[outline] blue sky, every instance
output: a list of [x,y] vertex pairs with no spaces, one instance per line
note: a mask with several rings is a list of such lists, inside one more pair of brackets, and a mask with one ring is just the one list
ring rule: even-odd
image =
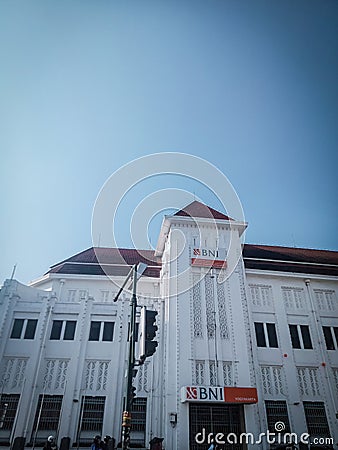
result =
[[[122,165],[145,154],[169,151],[189,153],[207,159],[225,173],[240,197],[249,226],[245,242],[317,248],[338,249],[337,223],[338,63],[338,3],[334,0],[272,0],[116,1],[4,1],[0,3],[0,70],[1,232],[1,281],[10,276],[14,263],[18,264],[16,276],[23,283],[38,277],[53,264],[91,246],[91,215],[96,196],[106,179]],[[121,223],[117,230],[122,247],[131,244],[125,225]],[[195,185],[196,195],[205,195]],[[216,207],[215,199],[205,198]],[[193,189],[188,182],[184,188]]]

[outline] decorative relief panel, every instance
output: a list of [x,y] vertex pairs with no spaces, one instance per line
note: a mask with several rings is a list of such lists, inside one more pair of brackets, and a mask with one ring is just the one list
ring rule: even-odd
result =
[[217,386],[218,383],[217,378],[217,367],[214,361],[210,361],[209,364],[209,382],[211,386]]
[[226,386],[231,386],[234,384],[233,381],[233,370],[232,363],[230,362],[222,362],[223,379],[225,387]]
[[282,296],[286,309],[288,309],[299,310],[304,308],[304,291],[302,288],[282,287]]
[[44,379],[43,384],[44,390],[64,390],[66,383],[67,371],[69,364],[69,360],[61,359],[47,359],[45,367]]
[[318,375],[318,368],[298,367],[297,370],[297,376],[299,388],[300,392],[302,396],[319,396],[320,394]]
[[314,290],[315,297],[319,310],[328,311],[335,311],[337,308],[336,304],[337,300],[336,301],[335,291],[331,290],[322,290],[316,289],[318,290]]
[[285,395],[283,384],[284,380],[283,372],[282,371],[282,367],[276,366],[261,366],[261,375],[264,394],[275,395]]
[[202,313],[201,290],[201,284],[199,280],[199,276],[195,275],[193,278],[193,286],[192,291],[193,299],[192,303],[193,303],[194,330],[194,334],[195,338],[202,338],[203,336],[202,317]]
[[207,334],[208,338],[214,338],[216,325],[215,322],[215,314],[214,291],[214,279],[209,276],[205,276],[204,281],[205,279],[205,289],[206,307],[207,329]]
[[205,368],[205,362],[203,361],[196,361],[195,366],[195,378],[194,383],[197,385],[204,385],[205,381],[205,374],[204,376]]
[[268,285],[258,285],[250,284],[249,287],[251,296],[251,300],[253,305],[259,307],[271,307],[272,305],[272,287]]
[[12,389],[14,390],[21,389],[23,384],[25,372],[27,364],[27,359],[21,358],[11,358],[7,359],[4,370],[2,380],[2,385],[3,389]]
[[229,339],[229,332],[227,319],[225,294],[224,283],[218,283],[217,281],[217,297],[218,303],[219,325],[219,330],[221,339]]
[[338,398],[338,368],[332,368],[334,381],[337,395]]
[[148,386],[149,365],[151,363],[148,361],[147,361],[143,364],[145,365],[140,366],[138,372],[138,391],[143,391],[147,392],[149,391]]
[[88,360],[86,361],[85,382],[85,389],[91,391],[102,391],[106,390],[107,384],[108,369],[109,361]]

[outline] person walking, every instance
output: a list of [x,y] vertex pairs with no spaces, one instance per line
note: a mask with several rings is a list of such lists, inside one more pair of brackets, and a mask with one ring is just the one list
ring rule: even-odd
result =
[[47,440],[43,448],[43,450],[57,450],[57,447],[54,436],[50,435],[47,439]]
[[93,443],[91,445],[91,450],[101,450],[101,436],[97,435],[96,435],[93,440]]
[[100,448],[103,450],[111,450],[112,445],[111,447],[110,443],[111,437],[107,435],[106,435],[102,441],[100,443]]

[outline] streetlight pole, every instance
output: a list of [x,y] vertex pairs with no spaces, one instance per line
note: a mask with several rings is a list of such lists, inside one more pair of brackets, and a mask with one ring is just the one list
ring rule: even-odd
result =
[[148,265],[143,264],[139,264],[139,266],[135,264],[129,273],[123,285],[114,300],[115,302],[123,290],[127,282],[132,275],[132,284],[133,288],[130,302],[131,314],[129,330],[129,343],[127,377],[127,383],[124,409],[122,419],[122,450],[129,450],[130,439],[131,421],[132,391],[133,385],[132,387],[133,374],[135,363],[135,352],[136,330],[136,320],[137,298],[136,292],[137,290],[137,282]]
[[125,402],[125,408],[123,413],[122,428],[122,446],[123,450],[128,450],[130,441],[131,417],[131,393],[132,385],[133,371],[135,360],[134,356],[135,354],[135,345],[136,311],[137,303],[136,292],[137,278],[136,274],[137,266],[135,265],[133,269],[133,290],[130,303],[131,311],[131,317],[129,331],[129,354],[128,361],[127,380],[127,384]]

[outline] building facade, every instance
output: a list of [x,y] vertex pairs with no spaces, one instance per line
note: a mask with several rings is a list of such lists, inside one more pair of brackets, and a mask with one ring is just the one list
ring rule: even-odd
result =
[[96,434],[113,436],[119,443],[126,379],[128,333],[130,316],[130,293],[126,290],[116,303],[116,294],[133,264],[144,261],[148,266],[138,285],[138,305],[157,311],[157,351],[138,369],[134,382],[137,392],[133,407],[132,444],[145,449],[153,436],[163,437],[166,450],[207,450],[213,437],[225,449],[231,448],[268,449],[278,444],[271,441],[271,432],[280,440],[294,432],[293,441],[304,437],[298,448],[338,447],[338,252],[241,244],[241,237],[246,226],[198,202],[193,203],[164,220],[155,252],[127,249],[91,248],[53,266],[44,276],[27,286],[13,280],[6,280],[0,292],[0,323],[1,397],[0,444],[7,445],[19,436],[24,438],[26,445],[38,446],[51,434],[56,435],[59,443],[63,437],[69,437],[71,446],[86,447]]

